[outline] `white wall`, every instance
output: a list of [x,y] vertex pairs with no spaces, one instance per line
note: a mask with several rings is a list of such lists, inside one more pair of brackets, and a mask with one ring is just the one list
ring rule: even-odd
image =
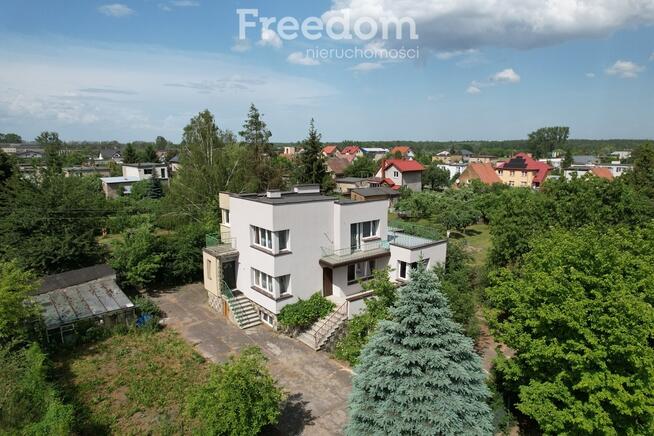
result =
[[140,167],[136,166],[122,165],[122,172],[124,177],[138,177],[142,180],[150,179],[153,175],[143,173],[145,169],[153,169],[153,171],[156,171],[157,176],[161,179],[168,179],[168,168],[164,165],[158,165],[151,167]]
[[445,241],[440,242],[440,243],[416,249],[410,249],[390,244],[391,254],[389,265],[391,268],[391,279],[394,280],[398,279],[399,275],[399,261],[410,263],[417,262],[423,259],[429,259],[427,269],[431,269],[439,264],[443,265],[446,260],[447,242]]

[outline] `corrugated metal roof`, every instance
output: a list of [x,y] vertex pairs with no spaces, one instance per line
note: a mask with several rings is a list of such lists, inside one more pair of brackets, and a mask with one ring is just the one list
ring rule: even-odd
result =
[[134,305],[118,286],[113,276],[110,276],[71,286],[42,293],[33,297],[42,307],[43,318],[47,329],[51,329],[82,320],[101,316],[113,312],[126,310],[134,307]]

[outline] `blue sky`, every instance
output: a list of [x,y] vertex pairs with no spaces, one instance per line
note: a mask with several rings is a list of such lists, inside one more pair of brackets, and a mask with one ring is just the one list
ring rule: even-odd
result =
[[[355,140],[429,140],[520,139],[539,126],[568,125],[574,138],[654,138],[654,0],[634,0],[627,6],[613,0],[424,0],[242,1],[176,0],[64,1],[4,0],[0,7],[0,132],[14,131],[31,140],[42,130],[57,130],[64,140],[153,140],[158,134],[178,142],[183,127],[194,114],[206,108],[213,112],[220,127],[238,131],[252,101],[262,111],[276,141],[298,141],[305,136],[309,120],[313,116],[326,141]],[[262,28],[248,29],[247,42],[238,41],[238,8],[256,8],[260,16],[305,18],[315,16],[326,18],[346,11],[350,18],[408,17],[415,20],[418,40],[373,40],[334,41],[324,37],[315,42],[300,37],[291,41],[260,33]],[[361,59],[307,59],[306,48],[376,47],[378,54],[401,46],[420,48],[419,60]]]

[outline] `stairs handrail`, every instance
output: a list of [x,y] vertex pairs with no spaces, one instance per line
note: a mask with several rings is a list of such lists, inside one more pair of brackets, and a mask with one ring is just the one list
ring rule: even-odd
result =
[[317,348],[322,340],[330,333],[328,329],[324,334],[322,331],[334,317],[339,314],[348,316],[347,315],[348,301],[346,301],[334,311],[327,317],[323,321],[318,328],[314,334],[315,348]]
[[243,308],[235,303],[235,297],[229,285],[224,280],[222,281],[223,287],[222,286],[223,293],[227,299],[230,309],[235,317],[239,323],[243,320],[244,312]]

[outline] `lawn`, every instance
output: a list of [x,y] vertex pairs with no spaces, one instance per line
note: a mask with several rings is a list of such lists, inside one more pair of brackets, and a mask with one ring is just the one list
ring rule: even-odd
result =
[[186,417],[183,409],[186,397],[191,390],[206,380],[211,366],[173,331],[166,330],[154,333],[138,332],[115,335],[90,345],[86,344],[75,349],[59,353],[54,358],[54,375],[66,402],[75,405],[78,432],[85,434],[169,434],[191,433],[196,427],[195,423]]
[[450,233],[450,237],[454,239],[465,239],[467,243],[474,260],[474,264],[478,266],[483,265],[485,262],[489,251],[491,247],[490,230],[488,224],[477,224],[468,227],[464,233],[453,231]]

